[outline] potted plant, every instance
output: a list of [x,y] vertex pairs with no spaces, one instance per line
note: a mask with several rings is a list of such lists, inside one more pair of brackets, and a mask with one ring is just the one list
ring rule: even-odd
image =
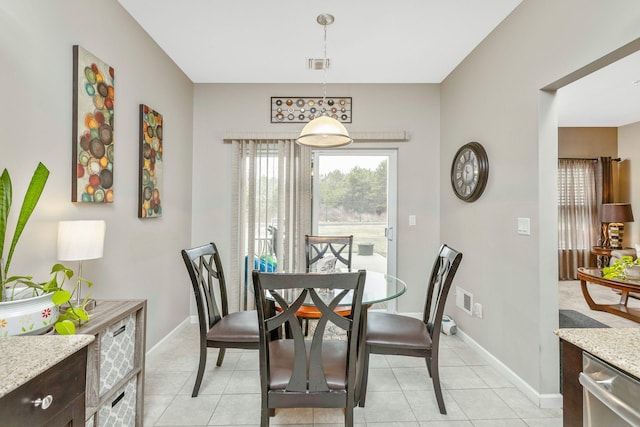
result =
[[[71,297],[81,283],[92,284],[79,277],[72,293],[63,289],[64,282],[73,276],[73,271],[60,264],[55,264],[52,269],[50,281],[42,283],[32,282],[32,276],[8,276],[9,269],[15,249],[25,227],[39,200],[49,175],[49,170],[40,162],[34,172],[24,197],[5,263],[4,261],[4,245],[8,227],[8,219],[13,197],[12,183],[8,172],[5,168],[0,178],[0,336],[32,334],[42,333],[53,325],[60,334],[75,334],[75,323],[89,319],[83,305],[75,308],[70,302]],[[70,305],[61,316],[59,307],[64,304]]]
[[640,280],[640,259],[635,259],[631,256],[625,255],[615,261],[609,266],[603,268],[603,277],[606,279],[614,279],[618,278],[636,280]]

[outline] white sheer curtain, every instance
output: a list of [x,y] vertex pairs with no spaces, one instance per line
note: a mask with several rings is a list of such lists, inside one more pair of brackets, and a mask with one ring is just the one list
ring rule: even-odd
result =
[[251,272],[254,267],[254,257],[262,255],[275,256],[278,271],[301,271],[305,264],[300,262],[304,259],[304,235],[311,232],[311,148],[297,145],[293,139],[234,139],[231,144],[233,148],[231,258],[229,301],[231,308],[244,309],[253,307]]
[[577,268],[583,266],[590,266],[591,247],[598,243],[599,233],[598,215],[597,210],[599,205],[596,190],[596,163],[589,159],[559,159],[558,168],[558,232],[559,280],[577,280]]

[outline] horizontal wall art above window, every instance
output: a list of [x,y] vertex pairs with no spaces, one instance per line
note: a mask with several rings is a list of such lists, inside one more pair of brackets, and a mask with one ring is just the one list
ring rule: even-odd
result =
[[322,115],[325,110],[331,117],[343,123],[352,123],[352,97],[326,97],[324,101],[322,97],[271,97],[271,123],[306,123]]

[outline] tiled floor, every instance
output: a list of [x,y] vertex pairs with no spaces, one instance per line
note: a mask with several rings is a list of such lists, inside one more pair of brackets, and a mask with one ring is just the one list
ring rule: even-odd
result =
[[[441,378],[448,415],[440,415],[430,379],[423,359],[395,356],[372,355],[366,408],[357,408],[355,412],[356,426],[485,427],[562,426],[562,411],[558,409],[540,409],[457,337],[443,335],[441,343]],[[165,341],[147,358],[146,369],[144,426],[151,426],[259,426],[260,399],[257,351],[240,351],[228,350],[222,367],[215,367],[217,350],[209,348],[208,363],[199,396],[195,399],[191,397],[198,360],[197,325],[187,325],[175,336]],[[343,425],[343,412],[338,409],[284,409],[277,411],[270,425],[309,426],[331,427]]]

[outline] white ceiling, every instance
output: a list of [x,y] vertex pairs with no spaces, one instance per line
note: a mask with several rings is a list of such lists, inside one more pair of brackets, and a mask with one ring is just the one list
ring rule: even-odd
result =
[[[523,0],[402,0],[391,2],[384,0],[326,0],[322,2],[246,0],[224,1],[205,0],[117,0],[194,83],[323,83],[323,71],[308,70],[307,59],[323,57],[323,27],[315,22],[320,13],[329,13],[335,16],[335,23],[327,27],[327,55],[331,61],[331,67],[327,72],[327,83],[439,83]],[[623,60],[560,90],[560,126],[618,126],[640,120],[640,87],[630,83],[640,78],[640,54]]]

